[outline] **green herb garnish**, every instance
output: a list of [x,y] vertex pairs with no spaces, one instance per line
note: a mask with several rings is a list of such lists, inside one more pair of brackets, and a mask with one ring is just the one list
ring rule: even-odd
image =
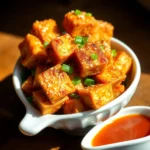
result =
[[92,16],[92,13],[89,13],[89,12],[84,15],[88,16]]
[[91,78],[87,77],[86,79],[85,77],[84,84],[84,85],[89,86],[94,85],[95,84],[95,80]]
[[83,42],[83,37],[81,36],[76,36],[75,39],[75,43],[78,44],[82,44]]
[[73,72],[73,67],[69,65],[65,64],[62,64],[62,70],[67,73],[70,74],[74,73]]
[[83,44],[86,44],[88,41],[88,37],[76,36],[74,41],[75,41],[76,44],[78,44],[78,47],[81,48],[85,45]]
[[80,15],[82,12],[79,10],[77,9],[74,11],[75,15]]
[[81,83],[81,78],[79,77],[74,77],[74,79],[72,81],[74,85],[77,85]]
[[104,50],[104,46],[102,45],[101,44],[100,48],[103,52]]
[[114,49],[112,49],[111,52],[113,57],[116,57],[117,53],[118,52]]
[[98,55],[96,54],[91,54],[92,61],[93,60],[94,60],[98,59]]
[[45,43],[43,44],[45,48],[49,45],[49,42],[45,41],[47,42],[43,42]]

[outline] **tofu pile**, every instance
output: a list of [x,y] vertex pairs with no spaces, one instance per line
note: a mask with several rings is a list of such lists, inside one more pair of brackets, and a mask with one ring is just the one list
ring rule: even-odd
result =
[[55,20],[51,19],[40,21],[35,21],[32,26],[31,32],[26,35],[23,41],[19,44],[19,48],[21,56],[21,62],[23,66],[31,71],[31,73],[22,85],[22,90],[27,97],[32,99],[33,105],[40,111],[42,115],[56,113],[59,109],[65,114],[69,114],[81,112],[93,109],[98,109],[113,100],[125,91],[125,85],[123,84],[131,68],[132,63],[132,59],[126,52],[117,50],[111,48],[110,41],[113,35],[114,28],[110,23],[100,20],[96,20],[91,13],[78,10],[74,10],[65,14],[62,24],[65,32],[61,32],[58,28],[58,26]]

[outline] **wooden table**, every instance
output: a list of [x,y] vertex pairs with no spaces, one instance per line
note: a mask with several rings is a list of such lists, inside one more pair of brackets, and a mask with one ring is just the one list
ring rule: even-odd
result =
[[[25,109],[23,105],[18,98],[13,88],[12,81],[12,74],[14,66],[20,54],[18,48],[18,43],[23,40],[23,38],[5,33],[0,32],[0,92],[1,96],[0,101],[0,148],[8,150],[10,149],[21,150],[33,149],[52,150],[58,150],[56,149],[65,150],[80,150],[80,143],[83,137],[79,137],[73,136],[67,134],[62,131],[50,128],[46,129],[37,135],[33,137],[28,137],[20,133],[18,129],[18,125],[20,121],[23,117],[25,113]],[[142,105],[146,106],[150,106],[150,91],[149,93],[150,85],[150,74],[142,73],[140,82],[134,95],[128,105],[129,106]]]

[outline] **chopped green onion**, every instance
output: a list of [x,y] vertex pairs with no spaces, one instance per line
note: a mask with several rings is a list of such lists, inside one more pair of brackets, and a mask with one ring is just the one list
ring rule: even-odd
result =
[[76,36],[75,39],[75,43],[78,44],[82,44],[83,42],[83,37],[81,36]]
[[85,78],[84,83],[84,85],[89,86],[94,85],[95,84],[95,80],[91,78],[86,77],[88,78]]
[[88,41],[88,37],[83,37],[83,42],[82,40],[83,44],[86,44]]
[[71,66],[66,64],[62,64],[62,70],[69,74],[72,74],[73,72],[73,67],[71,67]]
[[104,49],[104,46],[102,45],[101,44],[100,48],[103,52]]
[[87,13],[84,15],[88,16],[92,16],[92,13]]
[[74,79],[72,81],[74,85],[77,85],[81,83],[81,81],[80,77],[74,77]]
[[32,96],[28,97],[27,98],[28,102],[31,103],[32,103]]
[[36,69],[35,68],[31,70],[31,75],[34,76],[35,76],[35,73]]
[[76,9],[74,13],[77,15],[80,15],[81,13],[81,11],[77,9]]
[[85,45],[79,44],[78,47],[81,48]]
[[117,53],[118,52],[114,49],[112,49],[111,52],[113,57],[116,57]]
[[44,41],[44,47],[46,48],[49,44],[50,43],[46,41],[45,43]]
[[75,93],[72,93],[68,95],[72,98],[80,99],[79,98],[81,97],[79,95]]
[[91,54],[91,58],[94,60],[98,59],[98,55],[96,54]]
[[82,48],[84,44],[86,44],[88,41],[88,37],[76,36],[75,39],[75,43],[78,44],[79,44],[79,48]]

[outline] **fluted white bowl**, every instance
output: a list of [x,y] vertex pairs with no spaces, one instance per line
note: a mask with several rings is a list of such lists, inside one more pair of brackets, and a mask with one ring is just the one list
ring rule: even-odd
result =
[[47,127],[51,127],[57,129],[62,129],[67,132],[71,134],[78,135],[83,135],[92,127],[97,124],[98,124],[112,116],[118,112],[125,106],[126,106],[135,92],[136,89],[139,82],[140,78],[141,71],[140,64],[137,57],[131,48],[121,41],[115,38],[112,38],[111,43],[112,48],[113,48],[117,50],[125,51],[132,57],[133,61],[131,72],[129,76],[128,85],[129,85],[125,92],[111,102],[97,110],[92,110],[84,112],[73,114],[65,114],[59,115],[53,114],[49,114],[42,116],[39,111],[28,102],[22,90],[21,91],[21,86],[23,81],[22,77],[25,73],[25,69],[21,64],[19,58],[15,66],[13,74],[13,82],[15,90],[18,96],[24,105],[26,109],[26,113],[19,125],[19,128],[22,133],[30,136],[35,135],[45,128]]

